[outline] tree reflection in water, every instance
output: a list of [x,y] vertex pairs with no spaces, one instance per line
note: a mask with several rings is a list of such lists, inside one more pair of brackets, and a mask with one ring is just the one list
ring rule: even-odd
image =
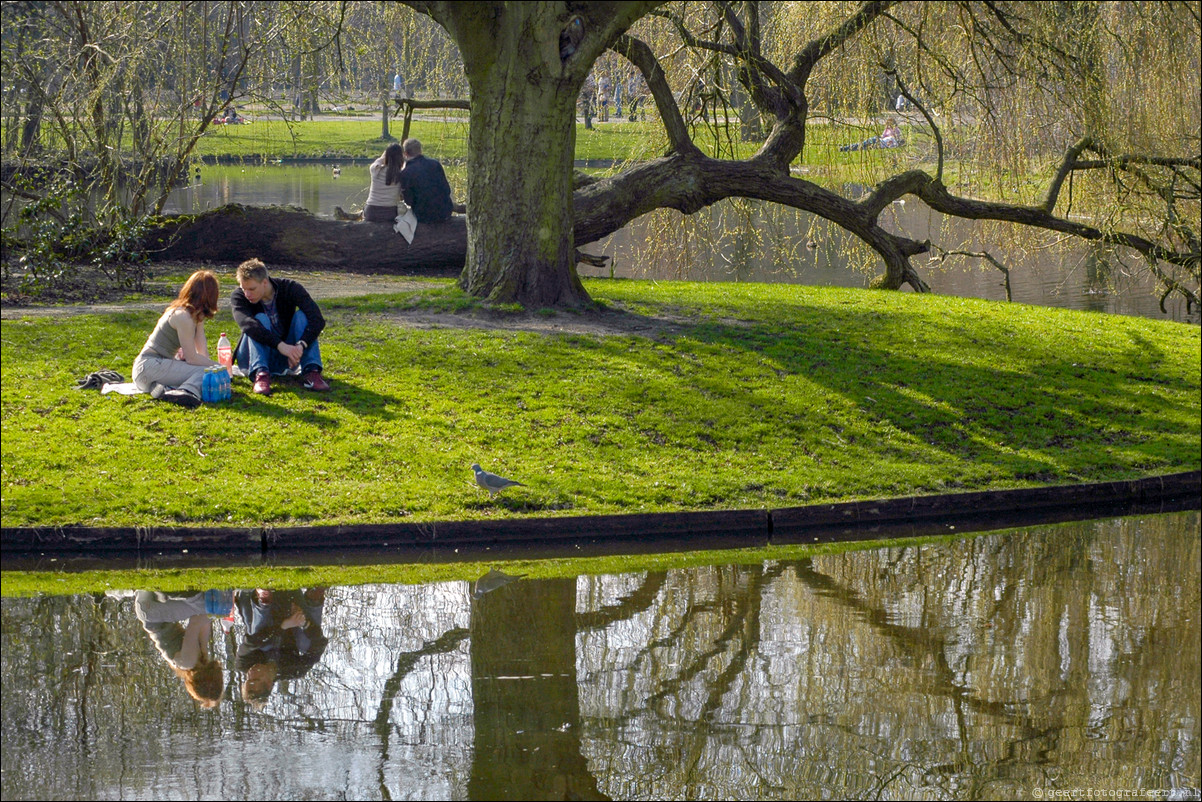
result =
[[[244,614],[223,638],[215,627],[210,657],[230,667],[226,696],[214,710],[204,710],[184,692],[137,620],[128,595],[3,600],[3,798],[120,797],[586,799],[877,798],[1030,798],[1036,788],[1197,788],[1200,756],[1199,514],[1192,512],[1039,527],[940,544],[647,573],[515,581],[474,598],[468,582],[329,588],[317,613],[302,614],[295,628],[313,638],[303,671],[277,671],[271,694],[247,702],[239,691],[252,663],[238,661],[259,633]],[[296,615],[277,593],[278,624]]]

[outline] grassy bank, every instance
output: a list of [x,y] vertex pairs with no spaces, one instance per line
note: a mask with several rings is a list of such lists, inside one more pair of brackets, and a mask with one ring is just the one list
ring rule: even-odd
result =
[[[375,159],[388,143],[380,139],[382,128],[379,117],[296,121],[255,117],[251,125],[211,126],[196,144],[192,157],[263,161],[299,159]],[[903,169],[933,167],[936,158],[932,141],[924,126],[903,117],[901,128],[906,145],[896,149],[841,152],[838,147],[879,133],[883,123],[878,119],[862,125],[815,120],[807,129],[805,149],[793,165],[806,180],[837,189],[848,183],[871,185]],[[659,157],[669,145],[663,125],[655,118],[634,122],[615,118],[606,123],[596,122],[591,130],[577,122],[575,158],[616,165]],[[466,163],[468,127],[466,117],[454,114],[438,115],[431,113],[413,121],[409,134],[421,140],[427,153],[452,165]],[[741,141],[737,123],[715,127],[704,124],[693,129],[694,142],[707,156],[747,159],[762,147],[763,141]],[[963,168],[957,157],[947,156],[943,178],[951,188],[973,194],[988,192],[996,179]],[[1034,193],[1047,182],[1060,154],[1049,154],[1048,163],[1027,179],[1035,184],[1007,182],[1007,196],[1013,200],[1016,192]],[[44,132],[44,144],[48,155],[64,147],[53,131]],[[403,119],[390,121],[390,135],[400,138],[403,130]],[[134,157],[133,141],[127,133],[121,154]],[[595,165],[586,171],[604,176],[615,168]]]
[[[265,120],[248,125],[212,127],[198,143],[194,155],[227,158],[279,159],[300,158],[376,158],[387,144],[380,140],[381,126],[379,120],[320,120],[288,123],[280,120]],[[834,172],[829,177],[821,173],[811,176],[814,180],[851,181],[872,180],[863,171],[896,170],[899,162],[916,159],[916,149],[874,150],[840,153],[838,145],[861,140],[879,131],[856,126],[815,124],[807,130],[807,149],[799,163]],[[668,142],[662,125],[657,121],[613,121],[586,129],[582,123],[577,123],[575,157],[582,160],[625,162],[656,158],[665,152]],[[421,140],[426,152],[448,162],[466,161],[468,126],[465,118],[414,120],[409,134]],[[695,141],[704,152],[711,156],[749,158],[762,146],[762,141],[740,142],[737,124],[729,127],[699,127],[694,131]],[[401,137],[403,126],[399,120],[390,125],[391,136]],[[906,136],[912,140],[919,137],[919,131],[905,127]]]
[[[247,125],[213,126],[197,144],[196,155],[203,156],[284,158],[297,157],[377,157],[385,145],[379,138],[382,132],[380,120],[318,120],[298,122],[265,120]],[[615,120],[586,129],[582,123],[577,124],[576,158],[624,161],[652,158],[662,154],[667,145],[666,133],[658,121]],[[468,127],[466,118],[449,118],[445,120],[419,119],[412,121],[410,135],[422,140],[426,150],[448,160],[466,159]],[[763,142],[740,142],[736,125],[727,130],[698,127],[695,132],[699,148],[712,155],[719,143],[725,156],[729,156],[733,149],[740,158],[750,157]],[[827,146],[862,139],[874,132],[845,126],[813,125],[807,138],[813,151],[838,150]],[[864,155],[881,151],[839,154],[840,159],[847,162],[860,161]],[[390,125],[390,135],[400,138],[403,126],[399,119]]]
[[[75,379],[103,367],[126,374],[157,312],[4,320],[2,378],[2,525],[306,525],[775,507],[860,498],[1127,478],[1200,467],[1199,329],[1189,325],[956,298],[799,286],[591,281],[586,286],[606,310],[585,316],[544,312],[485,321],[496,328],[463,328],[455,324],[478,314],[448,281],[409,295],[323,302],[330,323],[321,345],[334,392],[318,396],[285,382],[268,399],[251,395],[246,380],[236,380],[233,402],[188,411],[142,397],[114,397],[72,389]],[[528,483],[491,499],[472,483],[471,463]],[[436,328],[412,328],[395,309],[462,310]],[[224,312],[209,327],[211,338],[235,327]]]

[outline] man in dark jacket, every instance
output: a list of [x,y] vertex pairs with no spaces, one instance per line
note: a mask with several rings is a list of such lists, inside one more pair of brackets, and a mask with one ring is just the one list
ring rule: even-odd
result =
[[402,145],[405,163],[400,175],[400,182],[404,200],[412,209],[419,223],[435,224],[444,222],[450,218],[453,208],[450,188],[441,164],[437,160],[422,156],[420,141],[410,137]]
[[269,277],[266,266],[258,259],[250,259],[239,265],[236,275],[239,286],[231,295],[232,314],[242,333],[234,352],[236,363],[252,381],[254,393],[266,395],[271,393],[270,376],[300,373],[305,388],[318,391],[329,391],[329,385],[322,375],[322,361],[317,340],[326,325],[321,311],[300,283],[290,279]]

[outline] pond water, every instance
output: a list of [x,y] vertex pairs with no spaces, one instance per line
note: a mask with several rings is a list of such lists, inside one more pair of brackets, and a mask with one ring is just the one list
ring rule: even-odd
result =
[[[581,276],[608,276],[670,280],[782,282],[826,286],[866,287],[878,269],[874,258],[846,232],[812,215],[756,202],[722,202],[678,223],[680,215],[667,209],[644,217],[583,250],[612,257],[608,268],[578,266]],[[1134,258],[1123,259],[1106,248],[1073,240],[1037,247],[1019,244],[1021,235],[1003,230],[983,238],[981,223],[946,218],[914,201],[894,204],[883,217],[885,226],[921,240],[928,239],[949,250],[988,251],[1010,269],[1011,297],[1015,302],[1200,323],[1202,314],[1175,295],[1161,311],[1155,283]],[[346,210],[363,208],[368,186],[367,163],[340,163],[337,177],[331,164],[202,165],[199,180],[172,192],[166,213],[197,212],[234,202],[253,205],[292,204],[329,218],[337,205]],[[999,300],[1007,299],[1004,274],[980,259],[954,257],[941,264],[917,259],[918,270],[936,293]],[[466,181],[462,166],[447,169],[456,198],[462,198]],[[848,269],[849,253],[856,253],[873,267],[867,270]],[[1062,239],[1048,235],[1043,242]]]
[[[1201,514],[1193,511],[1027,527],[954,540],[791,559],[555,579],[338,587],[275,594],[268,605],[243,592],[229,632],[219,622],[231,592],[217,592],[189,626],[154,624],[167,602],[148,591],[2,601],[3,799],[34,799],[995,799],[1083,798],[1197,799],[1202,769]],[[209,710],[192,701],[149,633],[170,653],[173,633],[186,643],[208,623],[214,633],[203,650],[222,666],[223,697]]]

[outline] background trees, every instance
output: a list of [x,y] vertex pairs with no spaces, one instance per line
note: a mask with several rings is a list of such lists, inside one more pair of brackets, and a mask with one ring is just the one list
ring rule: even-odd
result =
[[[640,215],[660,215],[664,226],[690,226],[687,216],[723,200],[745,210],[773,206],[831,219],[864,245],[847,256],[879,273],[878,287],[926,289],[912,260],[990,256],[999,244],[1061,237],[1090,239],[1115,247],[1113,257],[1155,272],[1165,290],[1197,301],[1199,278],[1201,13],[1199,3],[877,2],[747,2],[406,3],[284,2],[178,4],[4,3],[5,162],[19,161],[47,146],[66,155],[75,188],[85,173],[110,197],[104,228],[162,206],[161,181],[175,176],[222,100],[260,100],[289,115],[303,115],[360,94],[374,97],[399,67],[409,89],[437,96],[471,94],[468,260],[461,284],[475,295],[534,306],[587,303],[574,270],[576,247],[600,239]],[[581,188],[571,185],[577,96],[591,70],[615,79],[641,74],[662,129],[648,158]],[[890,203],[908,196],[945,215],[986,221],[985,246],[914,240],[884,223]],[[876,134],[901,97],[907,146],[892,159],[839,156],[836,144]],[[140,158],[142,190],[125,206],[116,203],[117,162]],[[5,171],[5,190],[38,204],[47,191],[21,184]],[[561,56],[560,41],[574,24],[579,38]]]
[[[946,215],[1011,223],[1120,245],[1138,252],[1167,288],[1196,300],[1199,256],[1196,226],[1199,193],[1198,4],[891,3],[543,4],[539,15],[507,3],[410,3],[442,23],[463,52],[476,107],[469,169],[474,176],[468,205],[487,199],[488,213],[470,218],[468,264],[461,284],[473,294],[530,304],[578,303],[583,292],[568,280],[548,281],[575,245],[597,240],[637,217],[665,207],[689,214],[725,198],[753,198],[807,211],[834,221],[869,246],[884,269],[878,287],[927,289],[910,262],[933,247],[888,230],[880,221],[889,204],[909,194]],[[512,116],[531,135],[567,113],[551,101],[578,92],[586,63],[590,69],[610,48],[639,70],[650,88],[667,137],[665,154],[575,191],[573,241],[561,220],[532,210],[535,200],[548,209],[568,203],[564,181],[536,180],[507,188],[504,207],[486,192],[499,172],[563,161],[575,134],[570,125],[533,151],[526,136],[512,138],[523,152],[511,154],[492,143],[496,115]],[[806,145],[812,128],[834,122],[876,128],[900,95],[913,114],[913,134],[927,144],[911,168],[869,176],[872,190],[863,195],[836,191],[793,175],[790,166],[825,160]],[[556,65],[554,44],[575,18],[583,20],[585,33],[576,50]],[[732,120],[742,137],[763,129],[759,150],[748,158],[733,158]],[[534,259],[528,251],[529,232],[558,231],[556,248]],[[695,132],[706,125],[715,128],[717,146],[704,153]],[[501,64],[511,79],[503,90],[483,81]]]

